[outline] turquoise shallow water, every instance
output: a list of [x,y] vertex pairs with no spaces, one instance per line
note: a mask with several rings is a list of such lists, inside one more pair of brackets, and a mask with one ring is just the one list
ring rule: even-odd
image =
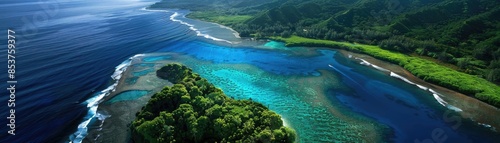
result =
[[[174,62],[185,64],[222,89],[230,96],[239,99],[252,99],[265,105],[280,114],[288,125],[297,131],[300,142],[409,142],[431,140],[434,132],[442,132],[447,137],[445,142],[494,142],[500,140],[498,134],[490,131],[489,125],[496,127],[500,126],[497,109],[484,112],[485,106],[460,102],[462,98],[452,100],[430,94],[404,82],[372,68],[360,65],[360,61],[344,57],[337,51],[329,49],[298,47],[284,47],[283,43],[271,41],[265,43],[238,39],[229,30],[216,25],[185,18],[186,11],[154,12],[141,10],[153,2],[134,1],[100,1],[94,0],[49,2],[53,4],[58,3],[60,10],[58,16],[50,17],[46,23],[35,29],[24,29],[25,19],[44,11],[39,2],[32,2],[20,4],[13,1],[4,6],[5,16],[1,17],[5,22],[0,24],[4,29],[11,28],[17,32],[16,36],[20,39],[18,56],[19,84],[20,89],[17,94],[16,130],[17,136],[0,133],[0,142],[80,142],[84,138],[83,142],[126,142],[128,125],[134,118],[136,113],[147,101],[149,96],[170,83],[156,78],[154,71],[164,64]],[[452,111],[437,102],[435,98],[442,98],[463,110],[463,112]],[[148,53],[134,58],[121,79],[117,78],[122,69],[129,58],[142,53]],[[9,108],[0,108],[6,117]],[[114,90],[114,82],[121,83]],[[3,125],[7,124],[8,120],[0,120]],[[7,96],[0,96],[1,100],[6,101]],[[7,128],[2,128],[2,132],[7,132]]]
[[[350,113],[336,107],[332,106],[332,101],[328,100],[325,94],[328,88],[333,88],[342,90],[343,86],[337,76],[327,71],[327,66],[322,70],[289,68],[284,64],[285,69],[291,69],[290,72],[280,72],[275,69],[263,70],[255,66],[248,64],[227,64],[221,63],[215,64],[211,61],[206,61],[184,55],[171,53],[166,53],[165,59],[155,58],[157,60],[141,60],[142,64],[133,64],[132,73],[130,77],[124,77],[127,79],[135,79],[137,75],[135,71],[144,71],[144,63],[165,63],[178,62],[188,66],[223,90],[227,95],[237,99],[251,99],[261,103],[280,114],[283,118],[286,125],[296,129],[302,142],[327,142],[335,140],[344,141],[361,141],[371,139],[382,139],[378,137],[386,133],[369,132],[371,130],[382,130],[385,126],[379,125],[367,118]],[[116,102],[116,97],[120,102],[125,96],[129,102],[133,98],[141,98],[137,94],[126,91],[109,100]],[[315,54],[323,53],[325,55],[316,57],[321,58],[330,59],[336,52],[322,50]],[[146,55],[143,59],[150,59]],[[285,53],[283,57],[289,57]],[[133,86],[141,86],[139,83]]]
[[[292,77],[281,76],[260,71],[257,68],[246,65],[237,65],[237,69],[220,68],[207,66],[199,67],[195,70],[224,90],[226,94],[237,99],[251,99],[267,106],[271,109],[279,113],[284,119],[286,124],[297,130],[301,141],[308,142],[326,142],[334,140],[351,141],[359,141],[364,139],[363,135],[357,135],[356,132],[363,132],[363,126],[354,124],[348,120],[363,120],[363,118],[352,117],[345,119],[340,119],[328,110],[335,107],[329,106],[329,101],[319,99],[321,92],[316,90],[327,87],[338,86],[335,80],[320,83],[308,81],[307,77],[300,76]],[[323,83],[323,87],[317,85]]]
[[[443,131],[447,137],[446,142],[471,141],[491,141],[497,137],[495,133],[468,119],[461,119],[459,124],[464,124],[459,128],[455,128],[448,118],[459,118],[458,113],[441,106],[434,98],[431,93],[392,77],[383,72],[367,66],[361,65],[360,61],[346,57],[334,50],[318,48],[305,48],[301,47],[293,48],[282,47],[283,43],[271,41],[256,48],[248,47],[241,47],[231,48],[199,41],[186,44],[181,48],[165,48],[160,51],[169,51],[163,54],[145,55],[134,65],[143,65],[147,63],[154,63],[158,65],[175,62],[186,65],[224,91],[227,95],[236,99],[251,99],[261,103],[281,115],[286,125],[291,127],[297,131],[300,142],[331,142],[335,141],[344,142],[408,142],[432,140],[432,133],[436,130]],[[134,74],[127,78],[136,78],[143,72],[151,72],[151,67],[135,68]],[[133,86],[142,86],[138,83]],[[261,47],[274,47],[269,49]]]
[[264,47],[267,47],[272,49],[285,50],[291,50],[290,48],[285,46],[285,43],[274,41],[269,41],[271,42],[266,42],[268,43],[264,44]]
[[132,100],[138,99],[139,98],[149,93],[148,91],[133,90],[131,91],[126,91],[119,94],[114,97],[106,102],[106,104],[111,104],[117,102]]

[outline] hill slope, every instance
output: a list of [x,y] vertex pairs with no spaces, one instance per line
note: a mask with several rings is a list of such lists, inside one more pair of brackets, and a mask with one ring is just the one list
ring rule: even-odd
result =
[[[191,17],[225,24],[235,29],[244,37],[255,36],[259,38],[270,36],[282,36],[287,37],[293,34],[304,37],[329,40],[336,40],[378,45],[383,48],[409,54],[413,53],[434,58],[444,62],[454,64],[458,70],[471,74],[480,76],[490,81],[500,82],[500,1],[492,0],[415,0],[411,1],[395,0],[276,0],[268,1],[262,0],[254,1],[236,0],[232,1],[222,0],[165,0],[152,6],[156,8],[161,7],[190,9],[198,12]],[[234,21],[230,21],[231,17],[226,18],[231,22],[226,22],[219,20],[211,20],[210,15],[230,16],[241,15],[247,16]],[[202,12],[210,12],[204,16]]]
[[[240,0],[229,2],[222,0],[205,0],[212,2],[203,9],[195,7],[177,7],[194,10],[190,17],[221,23],[231,27],[240,33],[242,37],[266,38],[272,36],[290,37],[292,35],[316,39],[354,42],[373,45],[377,45],[381,48],[415,57],[433,57],[437,63],[458,71],[483,78],[498,85],[500,81],[500,1],[496,0],[362,0],[279,0],[251,2],[244,2]],[[224,17],[228,21],[223,22],[216,20],[216,16]],[[224,8],[214,9],[208,9],[222,5],[217,3],[225,3]],[[235,20],[230,19],[242,15],[246,17]],[[177,3],[172,3],[168,6],[176,7]],[[169,2],[165,0],[161,3]]]

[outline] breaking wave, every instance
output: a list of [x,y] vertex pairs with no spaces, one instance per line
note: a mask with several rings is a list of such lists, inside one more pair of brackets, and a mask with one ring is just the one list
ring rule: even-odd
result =
[[142,56],[142,54],[138,54],[126,60],[117,66],[115,67],[115,71],[111,76],[111,77],[115,82],[111,85],[105,89],[99,92],[93,97],[85,101],[89,110],[87,114],[84,118],[84,121],[78,125],[78,127],[77,131],[70,136],[70,143],[81,143],[88,133],[88,127],[92,120],[97,119],[102,122],[110,115],[106,115],[98,113],[97,111],[99,103],[101,103],[103,98],[111,94],[116,88],[121,78],[123,73],[131,64],[133,59],[139,56]]
[[[362,65],[370,66],[378,70],[385,72],[389,72],[391,71],[386,69],[373,64],[372,64],[365,60],[360,58],[354,58],[362,61],[359,63]],[[351,56],[353,55],[349,55],[349,58],[353,57]]]
[[[361,58],[356,58],[358,57],[354,58],[361,61],[360,64],[363,65],[370,66],[376,69],[381,71],[388,72],[390,76],[401,80],[409,84],[414,85],[421,89],[425,91],[428,91],[433,94],[433,96],[438,103],[447,108],[454,111],[458,112],[462,112],[463,110],[446,102],[445,100],[441,98],[443,95],[425,86],[417,84],[406,78],[391,71],[380,67],[376,65],[372,64],[365,60]],[[351,59],[351,54],[350,57]]]
[[[177,12],[176,12],[170,16],[170,20],[176,22],[178,22],[189,27],[189,29],[197,33],[197,36],[199,36],[216,41],[218,41],[225,42],[230,44],[234,44],[234,43],[228,40],[217,38],[212,36],[208,34],[203,33],[199,30],[193,25],[184,21],[177,19],[176,18],[176,17],[181,16],[185,17],[182,15]],[[226,27],[224,26],[223,28],[229,29],[237,33],[237,32],[228,27]],[[222,27],[223,26],[219,24],[219,26],[220,26]],[[236,33],[235,35],[237,35]]]
[[[185,25],[189,27],[189,29],[195,32],[196,32],[197,36],[203,37],[209,39],[216,41],[225,42],[231,44],[237,44],[233,42],[228,40],[217,38],[205,33],[203,33],[194,26],[196,25],[191,24],[181,20],[177,19],[176,18],[180,16],[185,17],[185,15],[180,14],[177,12],[173,12],[175,13],[171,15],[169,19],[174,22],[177,22],[183,25]],[[227,29],[233,32],[233,35],[238,38],[240,38],[239,33],[233,29],[229,27],[217,23],[213,23],[215,24],[222,28]],[[159,12],[170,12],[172,11],[164,10],[159,10],[143,8],[142,10],[148,11]]]

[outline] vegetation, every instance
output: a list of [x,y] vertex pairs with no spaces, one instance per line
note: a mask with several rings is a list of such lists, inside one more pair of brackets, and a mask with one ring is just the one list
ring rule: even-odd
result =
[[147,142],[152,143],[159,142],[294,142],[296,137],[295,132],[289,128],[283,126],[283,123],[279,115],[271,111],[261,104],[248,100],[236,100],[229,98],[219,89],[197,74],[193,73],[191,69],[178,64],[169,64],[157,71],[157,76],[168,80],[176,84],[171,87],[165,87],[162,91],[155,94],[141,111],[136,114],[137,117],[130,127],[132,131],[132,138],[134,142],[139,143]]
[[376,46],[349,43],[345,42],[340,42],[325,40],[321,40],[306,38],[296,36],[292,36],[288,38],[276,37],[272,37],[272,39],[285,42],[287,46],[304,46],[327,47],[339,48],[362,53],[370,55],[376,58],[388,61],[395,64],[398,64],[406,69],[416,76],[428,82],[437,84],[456,91],[463,93],[467,95],[471,95],[493,106],[500,107],[500,87],[482,78],[457,71],[428,60],[416,57],[412,57],[404,54],[388,51]]
[[189,13],[188,18],[198,19],[202,20],[207,21],[218,23],[224,25],[232,25],[240,23],[242,23],[247,20],[251,18],[251,16],[247,15],[227,15],[219,14],[215,12],[198,12]]
[[[400,65],[404,67],[420,78],[475,97],[492,105],[499,107],[499,86],[493,83],[500,83],[500,15],[500,1],[494,0],[418,0],[414,1],[394,0],[259,0],[255,1],[235,0],[231,1],[217,0],[164,0],[151,6],[153,8],[181,8],[195,11],[191,17],[214,22],[219,22],[238,31],[243,38],[252,36],[256,38],[286,37],[280,40],[287,41],[288,45],[319,46],[342,48],[365,53]],[[334,41],[349,41],[363,44],[353,44]],[[440,65],[454,65],[451,69]],[[439,65],[431,61],[438,61]],[[429,60],[429,56],[435,60]]]
[[241,37],[248,37],[265,38],[273,36],[287,37],[293,35],[316,39],[356,42],[365,44],[376,45],[387,50],[396,51],[408,54],[416,54],[434,58],[442,62],[457,65],[458,70],[472,75],[476,75],[493,82],[500,82],[500,47],[500,1],[494,0],[421,0],[415,1],[393,0],[258,0],[254,1],[236,0],[229,1],[219,0],[164,0],[150,7],[155,8],[181,8],[197,11],[190,17],[223,24],[232,28],[239,32]]

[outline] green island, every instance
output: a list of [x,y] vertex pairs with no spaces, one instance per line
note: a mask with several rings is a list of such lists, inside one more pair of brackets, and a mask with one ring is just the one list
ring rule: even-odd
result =
[[222,90],[216,87],[187,67],[179,64],[168,64],[157,71],[157,76],[175,84],[171,87],[165,87],[159,92],[153,95],[147,104],[136,114],[136,118],[130,126],[133,141],[137,143],[192,142],[294,142],[296,138],[296,134],[294,130],[284,126],[281,116],[270,110],[262,104],[250,100],[235,100],[227,97]]
[[424,0],[412,1],[390,0],[258,0],[254,1],[236,0],[231,1],[215,0],[202,1],[198,0],[163,0],[154,4],[149,8],[177,8],[193,10],[187,17],[222,24],[232,28],[239,32],[241,37],[253,37],[259,39],[271,39],[284,42],[289,46],[313,46],[337,48],[363,53],[402,66],[416,76],[424,80],[476,98],[495,107],[500,107],[500,53],[500,1],[494,0]]

